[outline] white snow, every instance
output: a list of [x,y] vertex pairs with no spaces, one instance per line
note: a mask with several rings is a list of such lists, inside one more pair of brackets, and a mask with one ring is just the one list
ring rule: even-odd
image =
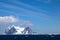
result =
[[[25,30],[25,28],[24,27],[18,27],[18,26],[15,26],[14,25],[7,28],[5,32],[6,32],[6,35],[8,33],[10,34],[11,31],[15,31],[12,33],[14,35],[14,34],[30,34],[28,33],[28,30]],[[9,31],[10,31],[10,32]]]

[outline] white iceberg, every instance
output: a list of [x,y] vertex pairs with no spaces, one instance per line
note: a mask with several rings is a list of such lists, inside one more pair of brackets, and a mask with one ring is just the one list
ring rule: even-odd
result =
[[12,25],[14,26],[10,26],[5,30],[5,34],[8,35],[13,35],[18,34],[16,35],[23,34],[32,34],[32,30],[28,27],[24,28],[26,27],[19,27]]

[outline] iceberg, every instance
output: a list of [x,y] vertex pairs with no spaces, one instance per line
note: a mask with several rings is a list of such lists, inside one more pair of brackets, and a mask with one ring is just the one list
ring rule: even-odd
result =
[[13,26],[9,26],[6,30],[5,28],[5,34],[8,35],[14,35],[25,34],[32,34],[33,33],[30,27],[20,27],[12,25]]

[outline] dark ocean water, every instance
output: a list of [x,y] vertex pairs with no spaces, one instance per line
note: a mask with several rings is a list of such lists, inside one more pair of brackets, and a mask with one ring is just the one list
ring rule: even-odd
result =
[[60,40],[60,35],[0,35],[0,40]]

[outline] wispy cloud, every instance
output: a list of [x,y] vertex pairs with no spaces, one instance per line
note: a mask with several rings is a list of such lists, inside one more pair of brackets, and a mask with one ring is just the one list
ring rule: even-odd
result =
[[27,20],[29,21],[25,20],[21,20],[20,23],[21,21],[21,26],[30,27],[34,26],[34,25],[31,21]]
[[18,19],[12,16],[0,16],[0,26],[10,23],[18,22]]
[[37,0],[45,3],[49,3],[53,0]]
[[[47,12],[42,11],[42,12],[35,12],[35,11],[30,10],[16,6],[13,6],[13,5],[8,5],[9,4],[3,3],[1,2],[1,6],[5,7],[5,8],[12,9],[12,10],[17,10],[17,11],[19,10],[20,11],[24,14],[28,16],[29,15],[31,17],[32,16],[32,17],[41,17],[45,19],[45,17],[48,18],[49,16],[45,14]],[[33,9],[34,10],[40,11],[39,9],[36,9],[37,8],[31,7],[30,5],[27,5],[27,4],[23,4],[23,6]],[[18,3],[19,3],[19,2]],[[19,5],[19,4],[18,4]],[[26,6],[25,5],[26,5]],[[29,6],[30,6],[30,7]]]
[[0,17],[0,22],[4,22],[8,23],[13,22],[17,22],[18,21],[15,17],[11,16],[3,16],[5,17]]
[[34,25],[29,21],[19,19],[13,16],[0,16],[0,26],[2,26],[6,25],[6,27],[9,23],[10,26],[12,22],[12,25],[16,25],[15,24],[19,26],[26,26],[24,27],[29,26],[30,27]]
[[34,6],[21,2],[17,1],[15,1],[12,3],[25,7],[27,9],[32,9],[29,11],[34,10],[40,12],[48,12],[42,9],[37,8]]

